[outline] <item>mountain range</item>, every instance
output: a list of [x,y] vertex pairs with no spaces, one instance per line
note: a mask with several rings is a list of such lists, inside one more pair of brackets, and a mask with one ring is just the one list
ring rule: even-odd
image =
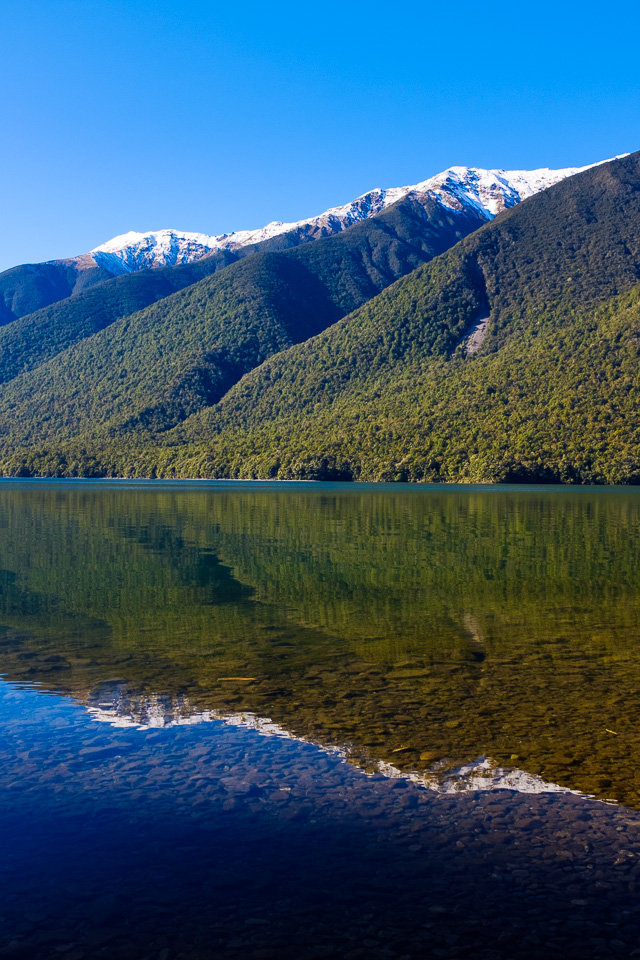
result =
[[346,205],[331,208],[317,216],[295,222],[274,221],[256,230],[242,230],[216,236],[170,230],[152,231],[144,234],[132,232],[116,237],[92,250],[93,258],[99,265],[115,274],[194,261],[213,251],[224,250],[236,251],[287,234],[287,247],[335,234],[377,214],[408,196],[416,200],[435,199],[444,206],[461,212],[472,210],[487,220],[531,195],[585,168],[543,169],[528,171],[487,170],[467,167],[453,167],[433,177],[412,186],[371,190]]
[[195,262],[213,253],[226,254],[218,262],[224,265],[252,251],[259,243],[262,249],[285,249],[319,238],[333,235],[381,212],[400,200],[410,197],[419,203],[436,201],[447,208],[477,216],[482,221],[488,220],[504,209],[578,171],[578,167],[558,170],[511,171],[453,167],[414,186],[371,190],[346,205],[332,208],[317,216],[291,223],[273,222],[254,230],[239,230],[215,236],[169,229],[140,233],[132,231],[118,236],[79,256],[37,264],[24,264],[0,273],[0,325],[84,290],[107,279],[144,270]]
[[[312,479],[640,482],[640,442],[637,367],[640,345],[640,153],[579,170],[511,172],[453,168],[416,186],[374,192],[310,220],[213,237],[165,231],[144,236],[127,234],[75,260],[19,267],[0,275],[5,324],[0,331],[0,469],[10,475],[274,477]],[[18,317],[46,288],[33,280],[58,271],[72,291]]]

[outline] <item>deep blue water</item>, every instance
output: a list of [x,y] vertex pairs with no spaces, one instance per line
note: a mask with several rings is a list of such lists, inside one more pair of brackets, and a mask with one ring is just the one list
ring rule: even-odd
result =
[[153,730],[121,729],[93,720],[71,700],[4,682],[0,688],[0,847],[2,851],[2,957],[285,957],[360,956],[601,957],[633,955],[639,915],[637,896],[640,817],[618,808],[562,794],[530,796],[509,792],[437,797],[414,784],[366,774],[313,745],[214,722]]

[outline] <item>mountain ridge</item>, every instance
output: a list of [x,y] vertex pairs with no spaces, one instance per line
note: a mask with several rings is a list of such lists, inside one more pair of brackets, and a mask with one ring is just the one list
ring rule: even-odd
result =
[[224,249],[236,250],[241,247],[263,242],[285,233],[299,232],[304,236],[329,236],[378,213],[404,198],[429,196],[446,206],[459,210],[472,207],[487,220],[537,192],[596,164],[558,169],[510,170],[453,166],[419,183],[403,187],[373,188],[348,203],[330,208],[318,215],[291,222],[273,221],[261,228],[235,231],[218,235],[184,232],[172,229],[139,233],[134,231],[115,237],[92,249],[90,253],[106,267],[112,260],[101,260],[101,254],[119,260],[123,271],[190,261],[213,251]]
[[87,253],[71,258],[15,266],[0,274],[0,326],[66,298],[86,291],[90,286],[116,277],[146,270],[193,263],[208,256],[222,255],[238,257],[253,249],[258,244],[278,249],[291,247],[338,233],[381,212],[403,199],[412,198],[423,204],[428,198],[458,211],[468,210],[488,221],[499,212],[565,178],[597,164],[559,169],[540,168],[534,171],[452,167],[414,185],[371,190],[345,205],[330,208],[319,215],[289,223],[274,221],[261,228],[228,232],[216,236],[168,229],[143,233],[131,231],[108,240]]
[[[60,429],[79,428],[90,421],[122,430],[167,428],[201,406],[218,399],[241,375],[273,353],[328,326],[393,282],[478,227],[480,218],[427,201],[423,205],[407,199],[341,233],[282,252],[257,252],[135,313],[98,328],[82,311],[75,319],[60,313],[61,307],[52,305],[52,323],[47,323],[42,311],[0,329],[0,365],[13,370],[14,379],[4,384],[0,398],[0,438],[13,434],[32,421],[31,439],[43,438]],[[35,397],[51,392],[44,417]],[[77,307],[81,298],[69,298],[66,308]],[[128,396],[128,388],[135,381],[136,400]],[[155,277],[153,270],[133,277]],[[105,285],[111,290],[124,277]],[[98,287],[83,295],[90,300]],[[16,342],[15,327],[24,337]],[[204,259],[190,267],[197,268],[206,263]]]

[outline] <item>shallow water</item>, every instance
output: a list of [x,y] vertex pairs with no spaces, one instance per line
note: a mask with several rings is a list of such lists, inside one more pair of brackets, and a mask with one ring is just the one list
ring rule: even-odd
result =
[[457,957],[640,956],[637,896],[640,848],[639,742],[640,493],[633,490],[367,487],[321,484],[143,484],[0,482],[0,829],[2,886],[0,956],[161,958],[322,956]]

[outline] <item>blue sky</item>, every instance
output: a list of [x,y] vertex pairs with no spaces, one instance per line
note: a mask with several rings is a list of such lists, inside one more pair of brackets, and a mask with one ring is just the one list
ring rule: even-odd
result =
[[299,219],[348,200],[373,187],[414,183],[454,164],[515,168],[580,165],[640,147],[640,74],[636,47],[640,17],[636,3],[603,4],[550,2],[532,4],[442,3],[281,2],[277,3],[125,0],[3,0],[0,42],[1,208],[0,267],[77,254],[121,232],[172,227],[212,233],[261,225],[273,219]]

